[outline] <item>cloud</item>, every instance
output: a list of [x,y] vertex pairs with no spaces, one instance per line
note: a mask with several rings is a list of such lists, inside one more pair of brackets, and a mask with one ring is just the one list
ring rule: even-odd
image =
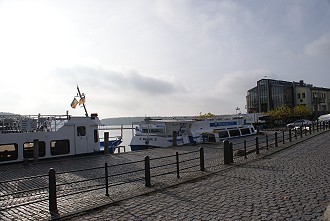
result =
[[330,54],[330,33],[326,33],[320,36],[316,39],[305,46],[304,50],[304,54],[311,56],[329,56]]
[[58,68],[53,71],[53,73],[63,79],[64,78],[69,83],[73,84],[81,82],[88,82],[88,85],[93,88],[123,91],[133,91],[136,93],[146,94],[150,96],[167,95],[175,93],[179,91],[185,90],[183,85],[176,82],[174,78],[169,77],[155,76],[151,76],[143,74],[136,70],[127,68],[109,69],[99,66],[90,67],[86,66],[75,66],[71,68]]

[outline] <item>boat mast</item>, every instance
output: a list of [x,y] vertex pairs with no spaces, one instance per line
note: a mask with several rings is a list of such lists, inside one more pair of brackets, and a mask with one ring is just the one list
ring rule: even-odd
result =
[[[83,102],[83,105],[85,112],[86,117],[88,117],[87,108],[86,110],[85,102]],[[82,99],[83,98],[80,91],[79,87],[77,84],[77,88],[80,99]]]

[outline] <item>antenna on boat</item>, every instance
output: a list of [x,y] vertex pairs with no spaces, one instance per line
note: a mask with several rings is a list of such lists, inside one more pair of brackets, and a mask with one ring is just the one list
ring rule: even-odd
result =
[[[77,88],[79,96],[81,100],[86,98],[85,97],[84,95],[83,97],[80,91],[79,87],[77,84]],[[85,102],[82,102],[82,104],[84,108],[86,117],[88,117],[87,108],[86,110]]]

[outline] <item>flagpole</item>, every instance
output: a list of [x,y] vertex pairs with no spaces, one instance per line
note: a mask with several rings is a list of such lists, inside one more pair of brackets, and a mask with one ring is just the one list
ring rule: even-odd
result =
[[[86,117],[88,117],[87,109],[86,108],[85,103],[83,103],[83,105],[85,112]],[[79,86],[77,84],[77,88],[80,99],[82,99],[82,96],[80,92]]]

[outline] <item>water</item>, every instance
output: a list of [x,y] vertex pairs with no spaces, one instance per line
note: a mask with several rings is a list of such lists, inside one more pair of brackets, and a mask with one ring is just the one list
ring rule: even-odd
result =
[[[123,141],[120,146],[125,146],[126,150],[126,152],[131,150],[129,145],[133,135],[134,129],[132,132],[132,125],[123,125]],[[100,130],[99,132],[100,140],[103,141],[104,139],[104,132],[109,132],[110,141],[112,138],[113,140],[115,136],[116,137],[121,135],[121,128],[120,130],[121,125],[114,125],[110,126],[107,126],[111,129],[107,130]],[[123,149],[120,150],[123,151]]]

